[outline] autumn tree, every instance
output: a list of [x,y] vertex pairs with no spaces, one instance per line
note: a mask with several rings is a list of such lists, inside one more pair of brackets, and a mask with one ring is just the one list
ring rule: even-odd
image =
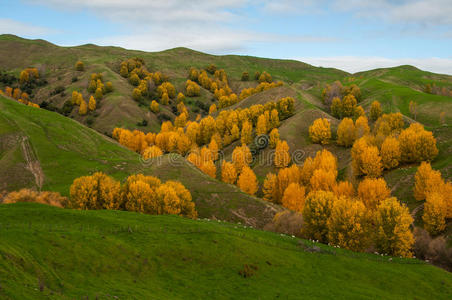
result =
[[228,183],[233,184],[236,182],[237,178],[237,172],[233,164],[229,162],[223,161],[221,171],[221,175],[222,181]]
[[395,196],[386,199],[378,205],[374,215],[375,233],[375,246],[378,252],[394,256],[410,257],[412,256],[411,249],[414,243],[414,239],[410,227],[413,221],[408,209],[405,205],[401,205]]
[[216,167],[213,161],[209,159],[208,160],[204,160],[202,161],[200,166],[199,167],[201,171],[213,178],[216,178]]
[[286,189],[285,190],[283,195],[282,202],[281,200],[283,206],[291,210],[296,211],[301,213],[303,211],[305,196],[305,188],[297,183],[290,183]]
[[314,170],[313,174],[310,180],[311,191],[316,191],[320,190],[327,191],[333,191],[336,184],[336,176],[333,172],[322,169],[316,169],[318,170]]
[[279,132],[277,128],[275,128],[270,132],[269,137],[269,144],[270,148],[276,148],[276,146],[280,140],[280,137]]
[[103,97],[103,92],[101,88],[97,88],[95,91],[95,99],[97,100],[101,100]]
[[217,110],[216,104],[212,104],[209,108],[209,113],[210,115],[214,114]]
[[88,107],[90,111],[94,111],[96,108],[96,101],[93,96],[90,96],[89,103],[88,102]]
[[257,192],[258,188],[258,184],[256,176],[252,170],[248,166],[244,166],[241,172],[237,182],[238,187],[243,191],[248,194],[253,195]]
[[376,177],[380,176],[382,171],[382,167],[381,158],[379,154],[378,148],[374,146],[369,143],[369,137],[365,136],[355,141],[351,150],[352,162],[353,171],[356,176],[365,175],[369,177]]
[[348,147],[352,145],[356,137],[356,129],[353,120],[349,118],[344,118],[340,123],[337,130],[337,142],[338,144],[343,146]]
[[347,94],[342,100],[342,104],[341,109],[342,107],[341,113],[342,111],[342,117],[351,117],[354,115],[355,109],[357,102],[356,97],[351,94]]
[[414,196],[418,201],[425,200],[428,194],[434,192],[439,192],[443,186],[444,182],[439,171],[433,170],[429,162],[422,162],[418,168],[415,177]]
[[370,227],[369,216],[366,208],[361,201],[352,199],[346,197],[342,197],[332,203],[331,214],[327,222],[328,239],[331,244],[354,251],[362,251],[366,250],[369,244]]
[[266,134],[269,128],[269,120],[270,119],[266,118],[265,114],[260,114],[262,115],[259,115],[256,126],[256,134],[258,135],[262,135]]
[[282,168],[287,167],[290,162],[289,146],[288,145],[286,141],[280,141],[278,142],[277,142],[274,159],[274,163],[277,168]]
[[426,201],[424,205],[424,212],[422,218],[424,223],[424,227],[431,235],[436,235],[442,232],[446,227],[447,208],[447,204],[442,194],[438,192],[431,192],[427,194]]
[[237,172],[241,173],[244,167],[249,165],[252,161],[252,155],[249,149],[246,145],[235,147],[232,154],[232,161]]
[[378,177],[381,175],[383,166],[382,167],[381,158],[379,154],[378,148],[374,146],[368,146],[361,155],[361,164],[360,169],[361,173],[368,177],[372,177],[373,178]]
[[74,181],[70,188],[70,205],[72,208],[85,209],[115,209],[119,208],[120,187],[120,183],[100,171],[90,176],[83,176],[76,179]]
[[318,120],[317,118],[309,128],[309,135],[313,143],[328,144],[330,137],[331,139],[331,133],[330,124],[327,118],[320,118]]
[[337,118],[341,118],[342,114],[342,103],[340,98],[338,97],[334,97],[331,104],[330,109],[332,115]]
[[143,159],[148,159],[157,157],[163,155],[163,154],[162,150],[158,147],[154,145],[145,149],[142,155]]
[[354,198],[355,194],[355,190],[352,184],[348,181],[340,181],[334,186],[333,191],[337,198],[344,197],[350,198]]
[[368,124],[368,120],[367,117],[363,116],[361,116],[356,119],[355,124],[356,134],[356,138],[360,138],[370,133],[370,128]]
[[140,180],[128,183],[127,192],[124,192],[123,200],[125,204],[125,209],[129,211],[133,211],[145,213],[150,214],[157,214],[158,212],[157,202],[155,189],[151,188],[149,184],[144,181]]
[[272,109],[270,113],[270,121],[269,119],[270,124],[270,128],[276,128],[280,126],[279,114],[277,110],[276,109]]
[[400,161],[401,157],[400,145],[398,141],[395,137],[387,137],[384,141],[381,147],[380,154],[382,161],[383,167],[386,169],[391,169],[397,167]]
[[383,178],[373,179],[367,178],[360,182],[357,190],[358,198],[370,209],[374,209],[385,199],[390,197],[391,192]]
[[376,121],[382,114],[382,110],[380,102],[376,101],[373,101],[371,105],[370,112],[370,116],[371,120]]
[[278,198],[278,188],[277,184],[278,184],[277,176],[273,173],[268,173],[264,181],[262,190],[264,195],[263,198],[267,201],[276,202]]
[[251,143],[252,141],[252,125],[250,122],[246,121],[242,124],[241,138],[242,145],[246,145]]
[[158,102],[154,100],[153,99],[150,105],[150,110],[154,113],[158,113],[160,110]]
[[328,220],[331,215],[331,211],[333,204],[337,199],[332,192],[320,191],[316,191],[308,194],[306,198],[303,210],[304,224],[302,231],[305,237],[308,238],[317,240],[323,243],[327,243],[328,231]]
[[247,72],[243,72],[241,77],[241,81],[249,81],[249,73]]
[[436,145],[436,140],[433,135],[431,131],[426,131],[422,125],[418,123],[413,123],[406,129],[402,131],[398,139],[400,144],[401,156],[401,160],[405,162],[411,162],[430,161],[434,159],[438,154],[438,149]]
[[79,111],[78,110],[79,115],[86,115],[87,111],[87,105],[85,101],[83,99],[80,104]]
[[84,71],[84,63],[81,61],[77,61],[75,65],[75,69],[78,71]]

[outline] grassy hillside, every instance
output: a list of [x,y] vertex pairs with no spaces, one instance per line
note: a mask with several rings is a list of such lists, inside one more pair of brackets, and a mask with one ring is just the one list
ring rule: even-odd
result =
[[[144,59],[147,67],[151,72],[160,71],[169,76],[171,81],[179,91],[183,91],[184,84],[190,67],[203,68],[212,63],[219,68],[224,68],[230,79],[230,85],[236,88],[235,92],[240,93],[242,84],[239,80],[243,71],[248,71],[252,78],[255,72],[265,70],[271,73],[274,79],[283,81],[287,83],[298,82],[305,82],[308,86],[319,85],[321,81],[337,79],[349,74],[339,70],[327,68],[317,68],[298,61],[269,59],[236,55],[216,56],[203,53],[184,48],[178,48],[154,53],[123,49],[116,47],[102,47],[90,44],[76,47],[60,47],[41,40],[29,40],[10,35],[0,35],[0,69],[11,71],[18,75],[21,70],[30,66],[36,66],[47,80],[49,84],[39,90],[34,98],[39,103],[43,101],[49,101],[57,107],[62,107],[64,102],[69,99],[73,90],[82,91],[85,99],[89,99],[86,89],[92,72],[102,73],[106,81],[112,81],[115,90],[101,101],[97,110],[97,116],[78,116],[75,109],[71,115],[79,121],[86,124],[88,117],[93,121],[91,126],[102,133],[109,133],[117,126],[132,128],[136,127],[136,123],[145,119],[149,123],[142,130],[158,131],[160,123],[156,115],[150,112],[148,107],[140,106],[131,98],[133,88],[127,81],[118,74],[120,62],[126,59],[139,56]],[[212,93],[203,92],[201,97],[193,97],[192,101],[199,100],[210,105]],[[78,59],[85,63],[86,70],[82,72],[74,71],[74,65]],[[66,95],[49,95],[57,86],[64,86]],[[165,109],[165,114],[174,117],[169,109]],[[78,82],[71,82],[74,76],[78,77]]]
[[[94,298],[185,299],[202,298],[229,299],[233,298],[258,299],[330,298],[334,295],[336,299],[448,299],[452,292],[452,277],[445,271],[417,260],[382,257],[370,254],[359,254],[298,239],[221,222],[195,221],[174,216],[152,216],[116,211],[85,211],[67,210],[35,204],[23,203],[0,205],[0,229],[2,242],[0,246],[0,299],[53,299]],[[238,273],[245,269],[244,265],[250,266],[254,274],[250,277],[244,278]]]
[[200,216],[240,222],[259,227],[263,227],[280,208],[241,192],[237,187],[212,179],[198,170],[181,157],[176,155],[167,155],[144,163],[137,154],[121,146],[114,141],[70,119],[56,113],[23,105],[18,102],[0,97],[0,190],[15,190],[25,187],[56,191],[68,196],[70,186],[75,178],[99,171],[105,172],[119,180],[124,180],[129,174],[140,173],[158,176],[165,180],[180,180],[191,192]]

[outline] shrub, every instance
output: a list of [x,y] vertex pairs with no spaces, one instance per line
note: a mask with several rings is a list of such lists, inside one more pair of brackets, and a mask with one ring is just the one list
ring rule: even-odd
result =
[[56,192],[50,192],[46,191],[40,192],[28,189],[22,189],[18,191],[11,192],[4,197],[3,203],[8,204],[8,203],[27,202],[33,202],[50,205],[60,207],[64,207],[68,204],[68,199],[62,196]]

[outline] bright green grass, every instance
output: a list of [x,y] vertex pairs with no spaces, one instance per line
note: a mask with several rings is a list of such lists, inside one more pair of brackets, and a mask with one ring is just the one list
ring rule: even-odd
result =
[[[83,126],[72,120],[55,113],[26,106],[14,101],[0,97],[0,140],[6,140],[8,136],[27,137],[44,173],[45,179],[42,189],[57,191],[67,196],[69,190],[69,185],[76,178],[97,171],[102,171],[120,179],[140,167],[139,156],[96,132]],[[18,163],[23,163],[26,159],[22,156]],[[9,160],[0,160],[0,164],[7,163]],[[22,174],[11,174],[11,176],[19,176]]]
[[[17,204],[0,205],[0,297],[8,299],[80,299],[84,297],[105,299],[116,296],[121,299],[275,299],[448,299],[452,293],[452,277],[445,271],[414,259],[402,259],[355,253],[320,245],[321,253],[304,251],[306,247],[313,247],[311,242],[222,222],[196,221],[174,216],[152,216],[116,211],[81,211],[60,209],[37,204],[21,203]],[[256,266],[257,270],[251,278],[243,278],[238,274],[245,264]]]

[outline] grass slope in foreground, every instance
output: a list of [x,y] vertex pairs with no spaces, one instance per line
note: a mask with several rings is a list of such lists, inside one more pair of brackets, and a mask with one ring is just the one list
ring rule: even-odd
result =
[[[310,242],[226,223],[210,221],[196,221],[174,216],[153,216],[117,211],[82,211],[62,209],[32,203],[0,204],[0,298],[13,299],[37,299],[41,298],[60,299],[107,297],[150,299],[249,298],[258,299],[330,298],[334,294],[336,299],[447,299],[452,293],[452,277],[445,271],[416,260],[382,257],[369,254],[359,254],[322,245],[314,247]],[[244,278],[238,274],[245,264],[258,267],[253,276]]]

